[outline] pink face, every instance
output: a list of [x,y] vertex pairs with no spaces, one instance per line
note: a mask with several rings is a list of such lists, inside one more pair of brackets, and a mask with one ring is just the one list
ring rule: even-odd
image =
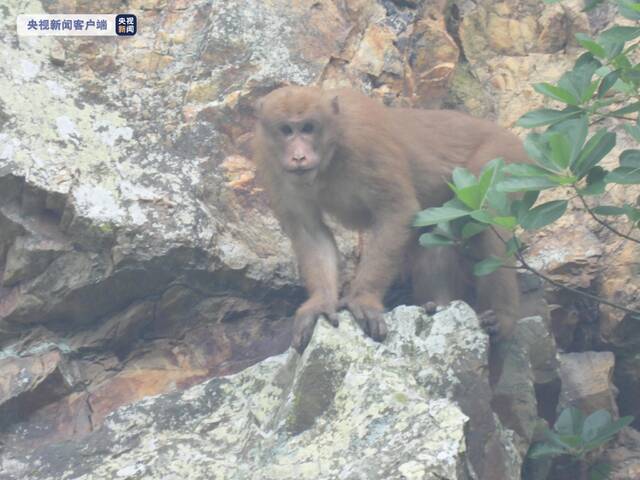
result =
[[274,90],[260,100],[257,106],[259,125],[264,143],[260,148],[269,148],[268,158],[276,162],[280,168],[290,175],[302,177],[306,180],[311,180],[330,163],[337,144],[337,133],[336,120],[339,110],[336,98],[328,99],[319,88],[311,87],[299,87],[291,86]]
[[321,158],[317,151],[316,147],[318,134],[316,126],[313,121],[307,120],[305,121],[281,123],[278,127],[278,135],[283,145],[283,155],[280,160],[281,164],[285,171],[297,174],[303,174],[318,168]]

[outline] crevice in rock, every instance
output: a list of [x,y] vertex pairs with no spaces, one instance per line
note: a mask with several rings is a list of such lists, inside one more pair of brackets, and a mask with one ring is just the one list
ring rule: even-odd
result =
[[446,31],[451,37],[453,39],[459,50],[459,63],[468,63],[460,36],[459,30],[462,19],[460,10],[458,6],[455,2],[450,2],[445,11],[445,19]]

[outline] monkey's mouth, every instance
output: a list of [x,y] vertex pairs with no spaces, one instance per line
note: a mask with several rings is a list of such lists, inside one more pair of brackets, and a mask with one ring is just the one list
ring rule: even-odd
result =
[[306,174],[315,170],[315,168],[313,167],[309,167],[307,168],[301,168],[289,169],[287,170],[288,172],[298,176],[302,176]]

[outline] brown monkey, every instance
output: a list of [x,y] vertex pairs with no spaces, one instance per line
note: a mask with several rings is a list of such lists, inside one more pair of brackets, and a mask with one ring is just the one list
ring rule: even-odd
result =
[[[323,315],[337,326],[336,311],[343,308],[351,312],[367,334],[378,341],[385,338],[387,330],[383,317],[383,295],[402,266],[408,247],[416,243],[411,227],[414,216],[421,209],[440,205],[452,196],[447,181],[456,166],[464,166],[477,173],[486,162],[498,156],[513,162],[528,162],[519,138],[494,123],[453,111],[390,108],[353,90],[324,91],[314,87],[284,87],[270,93],[258,102],[254,149],[259,171],[277,217],[291,240],[309,296],[296,312],[292,345],[301,352],[306,346],[319,316]],[[452,249],[409,248],[415,257],[411,260],[415,301],[420,304],[429,300],[441,304],[466,296],[470,280],[477,300],[476,306],[490,329],[496,327],[501,337],[509,335],[519,301],[515,272],[511,269],[500,269],[488,276],[471,279],[467,273],[469,261]],[[347,294],[338,299],[338,253],[333,235],[322,218],[325,212],[349,228],[365,230],[368,237],[356,274]],[[491,232],[484,232],[474,242],[478,257],[501,254],[504,245]]]

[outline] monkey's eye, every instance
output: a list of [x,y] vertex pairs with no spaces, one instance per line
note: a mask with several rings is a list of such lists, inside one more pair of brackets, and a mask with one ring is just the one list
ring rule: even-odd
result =
[[313,132],[314,130],[314,126],[312,123],[308,122],[306,122],[303,126],[301,130],[302,133],[309,134]]
[[283,135],[288,136],[292,134],[293,132],[292,128],[289,125],[285,124],[281,126],[280,125],[280,130]]

